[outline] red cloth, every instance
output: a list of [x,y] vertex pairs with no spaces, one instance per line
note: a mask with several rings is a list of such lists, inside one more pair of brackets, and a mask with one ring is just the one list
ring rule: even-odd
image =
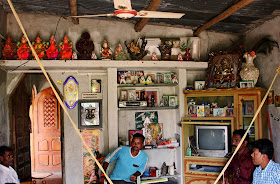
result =
[[227,179],[230,174],[233,174],[233,183],[236,184],[251,184],[253,179],[253,174],[255,167],[252,161],[251,153],[249,149],[246,146],[246,148],[240,157],[239,159],[238,157],[238,153],[236,154],[232,160],[232,161],[229,166],[225,172],[225,177],[227,177]]

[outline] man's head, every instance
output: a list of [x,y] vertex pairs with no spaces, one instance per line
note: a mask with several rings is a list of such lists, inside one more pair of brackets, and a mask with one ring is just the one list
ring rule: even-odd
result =
[[[240,130],[235,130],[233,133],[232,141],[232,145],[233,151],[234,151],[240,142],[246,131],[242,129],[238,129]],[[245,148],[246,148],[249,141],[249,136],[247,133],[246,137],[243,142],[239,150],[239,151],[243,152]]]
[[252,144],[253,148],[253,153],[251,154],[253,162],[255,165],[259,165],[263,167],[264,168],[271,159],[272,159],[274,151],[273,144],[270,140],[266,139],[261,139],[256,141]]
[[1,164],[7,167],[11,166],[12,164],[13,166],[13,150],[10,148],[6,146],[1,146],[0,149],[0,160]]
[[138,133],[135,133],[133,136],[132,142],[132,146],[131,146],[133,151],[138,151],[142,149],[144,145],[144,142],[145,138],[142,134]]

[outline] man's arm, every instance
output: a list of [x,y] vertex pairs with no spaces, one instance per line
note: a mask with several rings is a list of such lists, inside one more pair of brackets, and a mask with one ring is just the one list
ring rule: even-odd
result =
[[130,180],[134,182],[137,181],[137,177],[141,175],[141,172],[137,171],[132,175],[130,176]]
[[[106,178],[104,173],[103,172],[100,176],[99,182],[103,184]],[[106,171],[108,167],[109,163],[108,162],[104,162],[103,165],[104,172],[106,173]]]

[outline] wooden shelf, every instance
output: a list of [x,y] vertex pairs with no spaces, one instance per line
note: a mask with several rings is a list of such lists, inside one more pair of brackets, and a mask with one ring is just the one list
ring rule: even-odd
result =
[[177,109],[180,107],[122,107],[124,108],[119,108],[120,111],[137,110],[168,110],[173,109]]

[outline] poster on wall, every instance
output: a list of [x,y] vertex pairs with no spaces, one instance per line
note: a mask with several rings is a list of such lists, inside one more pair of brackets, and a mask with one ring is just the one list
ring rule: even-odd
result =
[[[98,167],[88,151],[86,149],[84,145],[83,150],[83,163],[84,179],[84,183],[90,184],[91,183],[97,183],[97,179]],[[85,141],[87,145],[95,155],[97,153],[99,152],[99,130],[88,129],[82,131],[82,136]],[[98,155],[96,155],[97,160],[98,159]]]
[[135,112],[135,117],[136,129],[138,130],[142,130],[140,129],[144,128],[144,122],[145,124],[154,123],[158,123],[158,112],[156,111],[149,111],[145,112]]

